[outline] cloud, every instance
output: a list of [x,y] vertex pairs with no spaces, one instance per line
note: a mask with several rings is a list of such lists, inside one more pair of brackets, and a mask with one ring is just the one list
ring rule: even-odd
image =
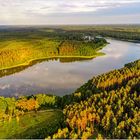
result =
[[116,0],[118,1],[112,0],[72,0],[74,1],[66,0],[0,0],[0,12],[1,14],[0,19],[0,23],[3,22],[7,23],[10,22],[16,23],[17,22],[24,22],[25,24],[25,20],[27,23],[31,22],[35,22],[41,18],[39,17],[47,16],[45,17],[51,16],[55,16],[57,15],[62,16],[72,14],[70,15],[77,14],[92,13],[96,13],[96,12],[108,9],[119,7],[130,4],[140,3],[140,1],[138,0]]
[[140,2],[140,1],[136,0],[120,0],[116,1],[112,0],[100,0],[96,1],[90,0],[77,0],[73,1],[65,0],[57,1],[59,0],[48,0],[47,2],[44,0],[40,0],[38,4],[38,1],[33,2],[33,5],[37,5],[36,4],[39,6],[33,6],[30,10],[31,13],[38,14],[46,15],[51,14],[71,13],[76,13],[83,12],[81,13],[88,12],[95,12],[100,10],[105,9],[116,7],[123,6],[121,5],[127,4]]
[[0,89],[3,90],[8,89],[6,88],[10,88],[10,85],[8,84],[6,85],[0,85]]
[[29,13],[27,12],[42,14],[49,14],[64,13],[68,13],[85,12],[92,12],[97,11],[101,9],[104,9],[113,7],[120,6],[123,4],[128,4],[133,3],[140,2],[139,0],[116,0],[118,1],[112,0],[76,0],[72,1],[68,0],[60,0],[62,1],[56,0],[18,0],[0,0],[0,8],[2,13],[10,11],[12,12],[9,14],[17,14],[16,11],[17,11],[23,14],[24,13]]

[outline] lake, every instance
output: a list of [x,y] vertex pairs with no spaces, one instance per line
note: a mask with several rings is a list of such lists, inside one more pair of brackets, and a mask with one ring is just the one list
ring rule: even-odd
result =
[[66,94],[69,94],[75,91],[75,90],[86,82],[94,76],[116,69],[120,68],[124,66],[124,64],[140,59],[140,44],[136,43],[129,42],[116,40],[112,39],[107,39],[107,41],[111,44],[109,44],[101,50],[101,51],[105,53],[107,55],[102,56],[89,60],[76,61],[70,62],[63,62],[58,59],[56,60],[51,60],[38,63],[19,72],[6,76],[0,78],[0,95],[5,96],[12,96],[29,95],[33,94],[42,93],[57,95],[62,96]]

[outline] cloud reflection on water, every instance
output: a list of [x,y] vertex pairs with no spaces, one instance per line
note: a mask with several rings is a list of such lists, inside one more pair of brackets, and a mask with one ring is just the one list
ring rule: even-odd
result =
[[60,63],[59,60],[55,61],[50,60],[49,62],[45,62],[39,63],[20,72],[13,75],[8,76],[1,78],[0,79],[0,95],[6,95],[4,96],[13,95],[19,95],[39,93],[53,93],[57,95],[62,95],[67,94],[74,91],[77,88],[90,79],[94,76],[108,71],[122,67],[126,63],[133,61],[140,58],[140,46],[139,46],[134,43],[127,42],[108,39],[109,44],[104,48],[103,48],[102,52],[106,53],[106,55],[91,60],[79,62],[65,63]]

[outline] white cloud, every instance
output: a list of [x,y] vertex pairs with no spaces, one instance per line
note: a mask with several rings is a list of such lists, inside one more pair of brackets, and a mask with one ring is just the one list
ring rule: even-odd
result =
[[3,90],[8,89],[6,88],[10,88],[10,85],[8,84],[6,85],[0,85],[0,89]]
[[96,10],[107,8],[119,6],[122,4],[124,4],[140,2],[139,0],[116,0],[118,1],[112,0],[76,0],[72,1],[68,0],[23,0],[0,0],[0,12],[4,14],[10,12],[9,14],[11,14],[18,15],[18,11],[20,13],[29,13],[27,12],[42,14],[62,13],[70,13],[81,12],[98,11]]
[[91,12],[93,12],[93,13],[100,10],[105,9],[122,6],[123,5],[127,4],[140,2],[140,0],[97,0],[54,0],[0,0],[0,22],[4,21],[5,22],[13,21],[14,22],[21,22],[26,20],[28,24],[29,21],[32,20],[32,22],[36,21],[33,17],[39,18],[39,16],[46,16],[60,14],[60,15],[67,14]]

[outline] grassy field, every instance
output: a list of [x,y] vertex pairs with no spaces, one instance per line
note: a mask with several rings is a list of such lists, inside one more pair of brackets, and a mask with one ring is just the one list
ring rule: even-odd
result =
[[17,122],[16,118],[13,118],[10,122],[6,121],[5,122],[1,121],[0,122],[0,137],[1,139],[8,138],[43,138],[47,135],[45,134],[49,135],[57,131],[57,130],[60,126],[61,123],[62,125],[63,119],[63,114],[61,111],[57,110],[48,110],[44,111],[41,111],[36,113],[34,112],[29,112],[24,115],[20,117],[19,122]]

